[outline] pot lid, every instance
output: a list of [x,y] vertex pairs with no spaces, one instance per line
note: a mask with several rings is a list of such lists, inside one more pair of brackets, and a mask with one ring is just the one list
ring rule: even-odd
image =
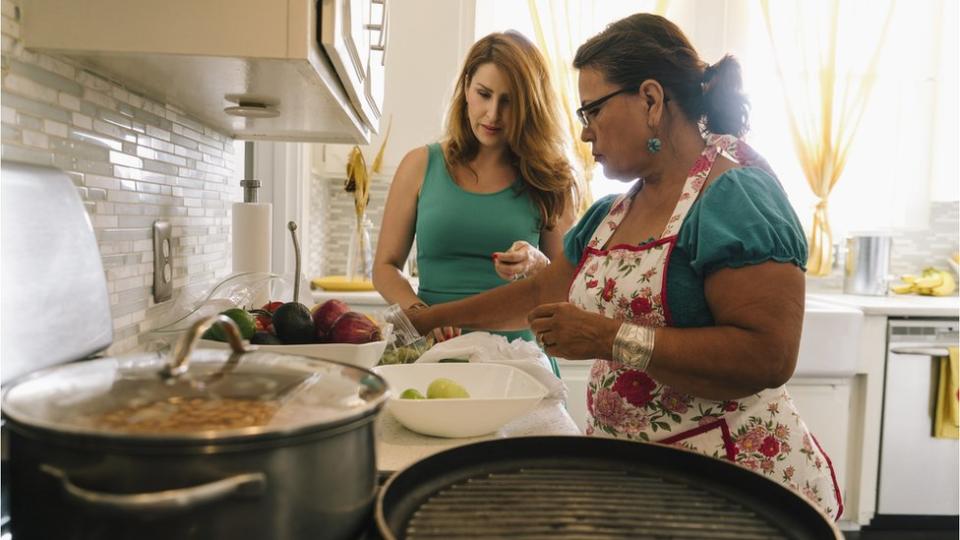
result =
[[341,424],[376,413],[386,399],[386,382],[377,375],[362,368],[325,360],[257,351],[239,354],[217,349],[195,350],[175,378],[170,376],[167,359],[155,354],[90,360],[48,368],[17,381],[2,395],[3,414],[15,423],[61,432],[154,439],[215,439],[258,436],[269,434],[284,435]]

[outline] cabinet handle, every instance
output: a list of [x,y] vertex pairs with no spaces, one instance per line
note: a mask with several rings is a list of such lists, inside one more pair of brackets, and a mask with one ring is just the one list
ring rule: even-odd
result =
[[923,355],[932,356],[949,356],[949,350],[945,347],[899,347],[897,348],[892,348],[891,352],[895,354]]
[[364,27],[370,31],[378,31],[379,35],[376,43],[370,46],[370,51],[377,51],[382,53],[381,58],[381,66],[385,65],[386,47],[388,32],[388,19],[387,8],[388,10],[387,0],[371,0],[371,4],[377,4],[382,5],[382,16],[380,24],[368,24]]

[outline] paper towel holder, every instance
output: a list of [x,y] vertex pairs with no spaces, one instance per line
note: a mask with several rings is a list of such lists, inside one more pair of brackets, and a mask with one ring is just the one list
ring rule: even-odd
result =
[[243,190],[243,202],[248,203],[255,203],[259,202],[259,189],[261,186],[260,180],[252,179],[244,179],[239,182]]

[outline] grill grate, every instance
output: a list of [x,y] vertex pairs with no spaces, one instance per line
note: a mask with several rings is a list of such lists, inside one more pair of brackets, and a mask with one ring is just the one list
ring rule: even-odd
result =
[[511,472],[500,472],[471,478],[448,487],[431,496],[414,514],[407,525],[405,539],[506,538],[517,539],[638,538],[663,539],[706,538],[742,540],[788,538],[779,528],[740,503],[689,484],[635,472],[605,470],[526,468]]

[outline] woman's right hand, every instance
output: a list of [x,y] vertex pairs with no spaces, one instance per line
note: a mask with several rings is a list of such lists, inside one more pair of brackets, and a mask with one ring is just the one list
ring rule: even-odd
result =
[[461,328],[451,327],[435,328],[430,334],[434,343],[438,343],[460,336],[462,332]]

